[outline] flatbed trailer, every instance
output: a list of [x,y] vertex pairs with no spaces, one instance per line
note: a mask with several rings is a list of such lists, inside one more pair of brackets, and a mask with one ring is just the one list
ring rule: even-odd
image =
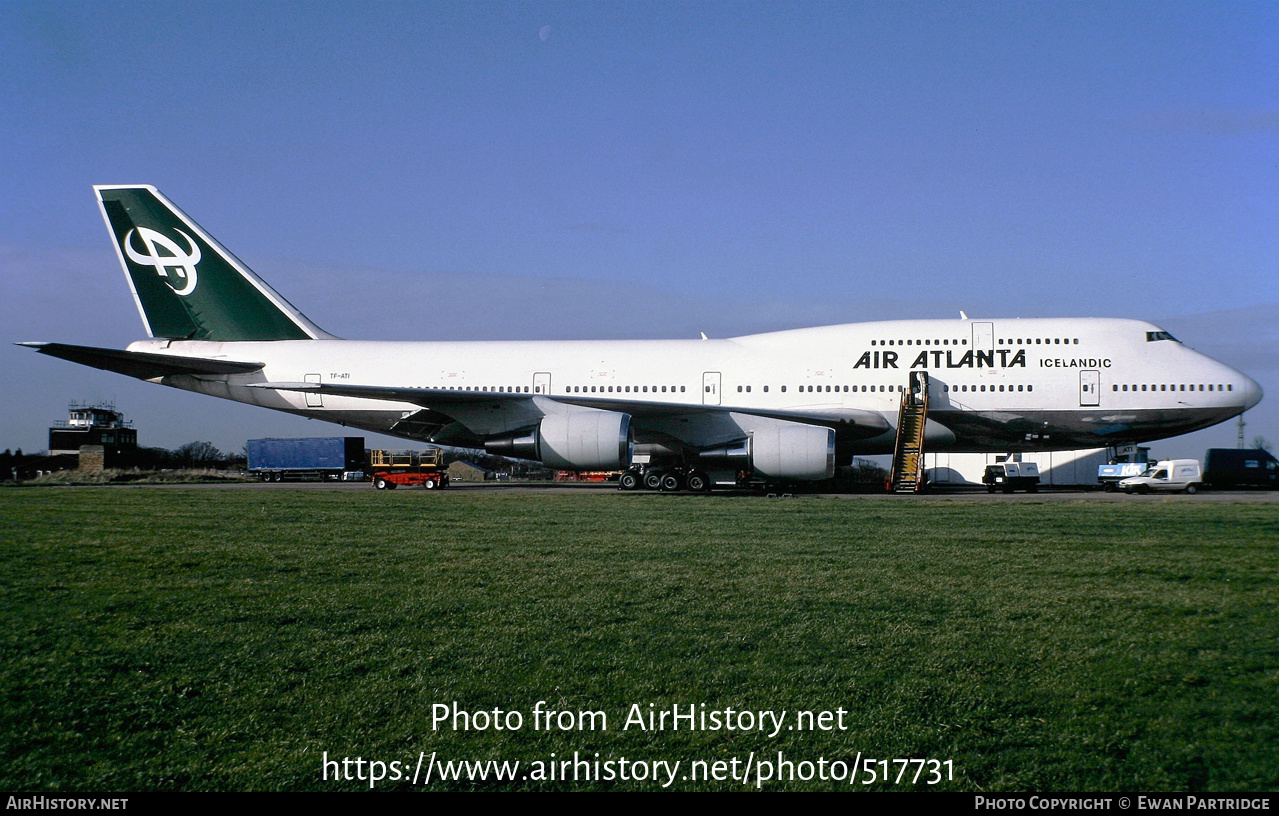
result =
[[400,486],[420,486],[428,490],[442,489],[449,485],[449,476],[443,460],[443,451],[437,448],[420,451],[398,451],[370,450],[369,463],[373,487],[379,490],[392,490]]

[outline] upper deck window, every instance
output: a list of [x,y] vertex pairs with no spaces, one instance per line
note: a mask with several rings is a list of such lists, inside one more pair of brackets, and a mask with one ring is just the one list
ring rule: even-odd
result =
[[1147,342],[1167,340],[1178,342],[1171,334],[1165,331],[1156,331],[1152,332],[1147,332],[1146,335]]

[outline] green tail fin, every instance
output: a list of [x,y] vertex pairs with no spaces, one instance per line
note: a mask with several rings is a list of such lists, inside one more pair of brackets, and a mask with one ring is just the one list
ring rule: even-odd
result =
[[94,188],[147,331],[152,337],[221,341],[262,341],[330,338],[153,187],[143,185],[101,186]]

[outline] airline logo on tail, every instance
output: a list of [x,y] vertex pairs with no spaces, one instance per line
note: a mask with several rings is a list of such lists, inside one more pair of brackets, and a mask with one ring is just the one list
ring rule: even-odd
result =
[[249,341],[300,340],[330,336],[313,324],[154,188],[146,185],[100,185],[95,187],[101,210],[148,334],[155,337],[226,342]]
[[[185,251],[179,248],[176,242],[156,231],[145,227],[136,227],[128,232],[123,241],[125,251],[129,259],[136,264],[154,267],[159,275],[178,296],[188,296],[195,290],[197,283],[197,265],[201,258],[201,251],[194,239],[180,229],[174,228],[186,241],[189,248]],[[135,235],[141,239],[146,253],[139,251],[134,244]],[[161,256],[161,249],[167,254]]]

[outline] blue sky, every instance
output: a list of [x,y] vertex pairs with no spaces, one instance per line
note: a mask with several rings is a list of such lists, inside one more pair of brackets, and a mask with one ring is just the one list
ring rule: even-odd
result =
[[[1149,319],[1258,379],[1271,396],[1249,415],[1247,435],[1279,436],[1279,5],[1272,3],[666,3],[10,2],[0,6],[0,165],[9,193],[0,209],[0,320],[8,340],[50,340],[122,347],[143,333],[90,190],[93,183],[155,184],[323,327],[343,337],[402,339],[717,337],[813,324],[919,317],[1125,316]],[[139,426],[141,444],[171,447],[202,438],[231,451],[253,436],[340,434],[339,428],[138,383],[5,346],[0,448],[40,449],[70,400],[113,399]],[[1208,445],[1234,445],[1235,426],[1228,425],[1155,450],[1197,456]]]

